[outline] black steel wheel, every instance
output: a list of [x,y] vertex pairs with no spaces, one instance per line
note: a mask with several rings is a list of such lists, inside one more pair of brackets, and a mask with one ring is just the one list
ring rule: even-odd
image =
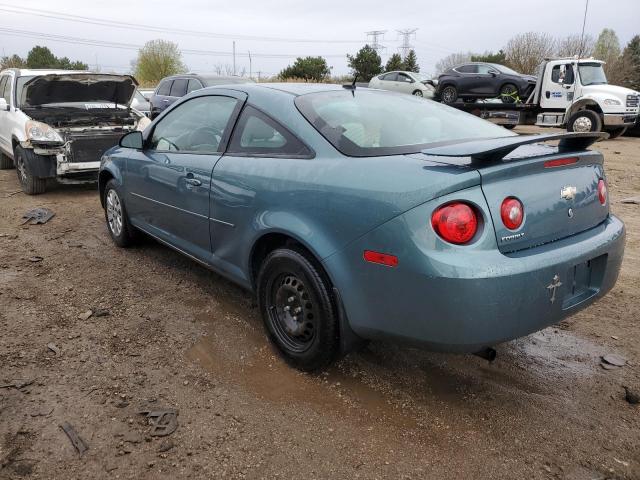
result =
[[295,367],[304,371],[312,371],[324,368],[336,358],[338,351],[338,328],[337,317],[330,293],[331,289],[324,274],[304,252],[282,247],[270,253],[263,262],[257,280],[258,302],[269,338],[282,353],[285,359]]

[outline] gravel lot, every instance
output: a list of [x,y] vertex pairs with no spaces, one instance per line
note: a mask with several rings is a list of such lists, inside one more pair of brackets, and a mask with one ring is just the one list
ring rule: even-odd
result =
[[[89,478],[393,478],[565,478],[569,479],[640,478],[640,406],[627,403],[623,386],[640,391],[640,205],[623,203],[623,199],[640,196],[640,138],[622,138],[597,144],[605,154],[612,208],[628,225],[627,253],[617,287],[603,300],[560,325],[498,347],[498,358],[492,365],[477,357],[437,354],[377,342],[319,375],[300,374],[284,365],[267,342],[251,296],[220,277],[153,241],[125,251],[111,245],[95,187],[58,187],[39,197],[20,194],[15,171],[0,171],[0,384],[22,379],[34,382],[21,388],[0,388],[0,478],[84,479]],[[179,427],[170,437],[154,437],[140,409],[177,408]],[[55,210],[56,216],[45,225],[22,225],[21,216],[27,209],[40,206]],[[80,457],[60,426],[68,421],[90,448]],[[614,353],[629,361],[625,366],[608,370],[601,367],[600,356]]]

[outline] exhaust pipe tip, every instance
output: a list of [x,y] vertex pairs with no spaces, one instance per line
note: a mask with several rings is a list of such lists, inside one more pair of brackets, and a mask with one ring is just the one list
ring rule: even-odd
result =
[[486,360],[491,363],[492,362],[496,359],[497,354],[496,350],[492,347],[486,347],[479,351],[474,353],[474,355],[475,355]]

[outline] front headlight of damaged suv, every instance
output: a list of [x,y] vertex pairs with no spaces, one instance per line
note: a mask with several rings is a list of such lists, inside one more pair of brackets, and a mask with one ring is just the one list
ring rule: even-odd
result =
[[613,98],[612,98],[608,98],[604,100],[604,104],[610,106],[619,106],[623,104],[618,100]]
[[49,125],[35,121],[28,121],[25,126],[25,132],[27,137],[30,141],[38,143],[59,144],[63,144],[64,141],[60,135]]

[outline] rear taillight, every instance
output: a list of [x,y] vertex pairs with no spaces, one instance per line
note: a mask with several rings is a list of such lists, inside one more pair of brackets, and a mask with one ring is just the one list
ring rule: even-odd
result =
[[605,181],[601,178],[598,183],[598,189],[597,187],[599,200],[603,206],[606,205],[608,197],[607,187]]
[[438,235],[446,241],[455,244],[466,244],[474,237],[477,231],[478,223],[478,219],[476,213],[472,207],[467,204],[459,202],[454,202],[442,206],[435,210],[431,219],[432,226]]
[[578,158],[576,157],[570,157],[566,158],[558,159],[551,160],[544,162],[544,167],[547,168],[552,168],[564,166],[574,164],[578,162]]
[[516,197],[507,197],[502,202],[500,211],[503,224],[510,230],[517,230],[522,224],[524,216],[524,209],[522,204]]

